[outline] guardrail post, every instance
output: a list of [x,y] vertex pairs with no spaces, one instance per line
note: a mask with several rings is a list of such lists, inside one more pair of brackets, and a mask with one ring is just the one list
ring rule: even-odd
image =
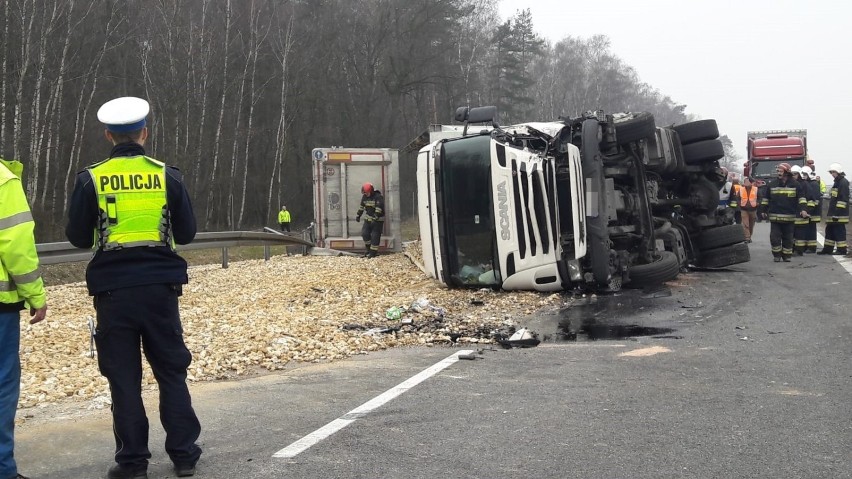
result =
[[222,250],[222,265],[223,269],[228,267],[228,247],[223,247]]
[[269,245],[264,245],[264,257],[265,261],[269,261],[270,259],[271,253],[271,249]]

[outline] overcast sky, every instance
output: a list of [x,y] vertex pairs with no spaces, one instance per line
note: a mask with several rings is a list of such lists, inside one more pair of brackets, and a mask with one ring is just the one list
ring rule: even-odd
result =
[[823,179],[832,183],[826,169],[831,162],[841,163],[852,178],[852,56],[852,3],[838,0],[644,0],[618,0],[575,2],[560,0],[500,0],[500,15],[505,20],[520,9],[530,8],[536,33],[555,43],[566,36],[587,38],[595,34],[605,34],[611,39],[611,52],[636,69],[641,79],[687,107],[687,113],[717,120],[721,133],[730,137],[739,154],[745,159],[746,135],[748,130],[807,129],[809,151]]

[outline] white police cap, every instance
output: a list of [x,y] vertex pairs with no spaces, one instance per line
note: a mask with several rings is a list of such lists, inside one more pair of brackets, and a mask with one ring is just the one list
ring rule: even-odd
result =
[[112,132],[121,133],[136,131],[142,129],[146,123],[145,119],[150,110],[149,104],[146,100],[135,97],[122,97],[109,101],[100,107],[97,114],[99,121],[105,124],[108,130]]

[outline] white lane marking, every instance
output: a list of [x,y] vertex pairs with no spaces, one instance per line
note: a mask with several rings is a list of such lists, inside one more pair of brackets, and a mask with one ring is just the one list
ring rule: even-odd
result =
[[[842,267],[850,274],[852,274],[852,261],[851,261],[843,256],[833,255],[833,257],[839,264]],[[823,234],[817,232],[817,239],[821,247],[823,247],[825,240]]]
[[376,409],[410,389],[458,361],[458,355],[473,354],[473,350],[462,350],[455,353],[367,402],[309,434],[296,441],[273,455],[274,458],[292,458]]

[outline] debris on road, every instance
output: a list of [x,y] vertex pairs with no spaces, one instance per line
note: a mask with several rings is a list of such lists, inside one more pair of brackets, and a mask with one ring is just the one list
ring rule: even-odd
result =
[[[207,381],[243,377],[281,369],[294,362],[325,362],[398,346],[448,344],[493,344],[493,332],[515,325],[515,320],[547,308],[558,308],[562,303],[560,295],[520,292],[448,290],[429,278],[403,254],[387,254],[370,261],[348,256],[272,256],[268,262],[261,259],[233,262],[227,270],[216,264],[190,267],[190,279],[180,303],[184,339],[194,358],[188,372],[189,381]],[[90,333],[86,318],[95,314],[84,283],[47,285],[51,308],[47,321],[31,326],[22,318],[21,351],[22,368],[20,408],[25,408],[67,401],[91,402],[93,398],[109,396],[108,384],[98,371],[97,360],[90,358]],[[152,372],[146,363],[141,384],[146,391],[158,388]],[[398,320],[387,320],[387,310],[409,305]]]

